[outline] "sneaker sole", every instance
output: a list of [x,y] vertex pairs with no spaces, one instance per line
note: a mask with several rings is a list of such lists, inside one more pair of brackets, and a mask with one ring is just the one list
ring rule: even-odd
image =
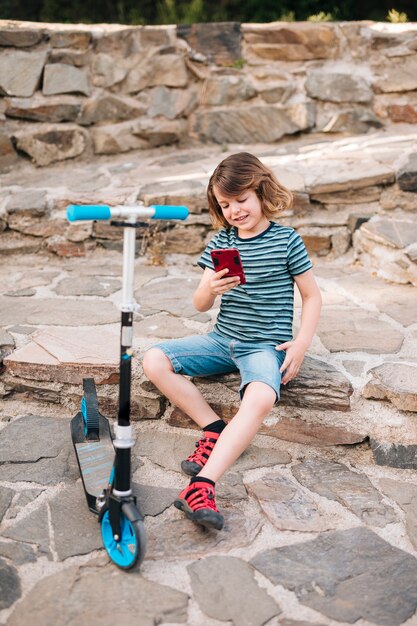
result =
[[191,509],[185,500],[181,499],[174,500],[174,506],[178,509],[184,512],[189,519],[207,528],[213,528],[217,530],[222,530],[224,523],[224,519],[221,514],[209,509],[201,509],[195,512]]
[[197,463],[185,461],[182,461],[181,466],[182,471],[187,475],[190,476],[196,476],[203,468],[204,467],[197,464]]

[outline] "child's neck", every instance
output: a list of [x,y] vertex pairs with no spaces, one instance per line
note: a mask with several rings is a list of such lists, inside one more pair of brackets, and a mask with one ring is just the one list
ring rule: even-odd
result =
[[249,230],[237,228],[237,234],[239,238],[244,239],[251,238],[261,234],[268,229],[270,225],[270,221],[266,218],[264,218],[257,223],[254,227]]

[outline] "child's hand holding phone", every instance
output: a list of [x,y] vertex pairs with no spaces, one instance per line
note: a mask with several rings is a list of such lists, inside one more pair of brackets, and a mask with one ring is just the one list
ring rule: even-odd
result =
[[216,249],[211,251],[210,253],[213,263],[214,270],[218,273],[224,269],[228,268],[230,277],[238,276],[240,279],[240,284],[245,284],[246,280],[239,250],[235,248],[229,248],[225,249]]
[[222,249],[212,250],[210,254],[212,259],[215,272],[210,281],[210,288],[213,294],[220,295],[241,284],[245,284],[246,281],[240,255],[238,250],[234,248]]
[[240,276],[234,276],[228,277],[229,269],[225,268],[215,273],[210,277],[209,284],[209,288],[211,292],[215,295],[221,295],[232,289],[240,284]]

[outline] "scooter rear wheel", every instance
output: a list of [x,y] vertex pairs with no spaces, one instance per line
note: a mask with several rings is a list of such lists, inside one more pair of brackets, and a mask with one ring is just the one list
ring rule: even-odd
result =
[[114,540],[113,532],[110,521],[108,509],[103,514],[101,520],[101,532],[104,546],[110,558],[120,569],[127,570],[138,568],[141,564],[144,558],[146,550],[146,535],[143,522],[133,513],[131,506],[125,507],[122,503],[121,520],[120,518],[121,534],[119,541]]

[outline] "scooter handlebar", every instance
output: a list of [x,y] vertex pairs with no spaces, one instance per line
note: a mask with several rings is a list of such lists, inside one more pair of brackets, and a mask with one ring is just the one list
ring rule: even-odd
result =
[[155,213],[152,217],[155,219],[174,219],[183,220],[187,218],[189,213],[188,209],[184,206],[168,205],[153,205],[151,208],[155,209]]
[[111,217],[111,211],[109,206],[105,205],[69,205],[67,208],[67,217],[70,222],[82,220],[109,220]]
[[141,205],[133,206],[118,206],[112,207],[105,205],[69,205],[67,208],[67,217],[70,222],[85,220],[109,220],[114,217],[129,218],[147,218],[169,220],[171,219],[182,220],[186,219],[189,213],[187,207],[183,206],[161,205],[154,205],[146,207]]

